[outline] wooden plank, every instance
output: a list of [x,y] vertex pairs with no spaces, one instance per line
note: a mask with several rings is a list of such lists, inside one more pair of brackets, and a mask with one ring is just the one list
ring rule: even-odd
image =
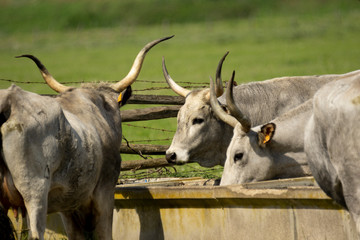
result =
[[127,103],[130,104],[150,104],[169,105],[183,105],[185,101],[185,98],[180,96],[157,95],[139,95],[133,94],[129,99]]
[[176,117],[179,110],[181,106],[166,106],[162,107],[156,107],[140,109],[123,110],[121,113],[122,122],[141,121],[160,119],[167,118]]
[[128,154],[137,154],[140,152],[141,154],[156,155],[165,155],[166,150],[170,147],[167,145],[162,145],[142,144],[129,144],[129,147],[126,143],[122,143],[120,149],[120,153],[123,154],[123,153]]
[[156,159],[150,159],[138,160],[126,161],[122,161],[121,165],[121,169],[122,171],[131,170],[146,169],[160,167],[169,166],[172,164],[169,164],[165,158],[158,158]]
[[[168,105],[183,105],[185,102],[185,98],[180,96],[160,95],[145,95],[133,94],[129,99],[126,104],[149,104]],[[59,94],[40,94],[43,96],[55,97]]]

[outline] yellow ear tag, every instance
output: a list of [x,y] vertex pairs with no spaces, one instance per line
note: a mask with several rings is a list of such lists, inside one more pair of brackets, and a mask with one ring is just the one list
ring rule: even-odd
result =
[[264,145],[266,143],[270,140],[270,135],[265,135],[265,139],[263,141]]
[[122,93],[120,93],[118,97],[118,100],[116,101],[121,102],[122,100]]

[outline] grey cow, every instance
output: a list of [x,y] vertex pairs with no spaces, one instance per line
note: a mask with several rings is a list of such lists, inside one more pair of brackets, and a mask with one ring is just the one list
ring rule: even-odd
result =
[[[210,105],[210,90],[208,89],[190,91],[179,86],[169,75],[163,59],[163,71],[165,79],[173,91],[186,99],[177,116],[177,129],[172,141],[171,145],[166,152],[166,157],[169,162],[180,164],[188,162],[196,162],[205,167],[211,167],[217,165],[224,165],[226,157],[226,151],[233,134],[233,129],[218,119],[214,114]],[[265,123],[310,99],[319,88],[325,84],[343,75],[330,74],[332,75],[288,77],[276,78],[264,81],[244,84],[239,85],[234,88],[234,97],[236,105],[251,119],[254,126]],[[216,95],[220,103],[226,108],[225,100],[221,80],[221,72],[222,64],[227,54],[220,61],[216,73]]]
[[226,92],[226,101],[231,115],[224,111],[220,105],[215,95],[215,90],[211,80],[211,97],[210,102],[213,110],[219,118],[233,128],[233,136],[227,150],[227,156],[222,176],[220,185],[225,185],[238,184],[255,181],[283,178],[299,177],[311,175],[304,150],[304,130],[305,124],[309,118],[312,111],[312,101],[311,99],[293,109],[268,123],[251,128],[251,120],[235,105],[232,93],[232,82],[234,78],[234,72]]
[[320,186],[329,196],[348,209],[355,221],[359,238],[360,238],[360,76],[357,75],[352,77],[340,79],[326,85],[315,94],[313,102],[313,112],[307,124],[305,134],[305,151],[308,157],[310,168],[314,177]]
[[[231,83],[226,92],[226,100],[230,114],[224,111],[216,98],[215,90],[211,80],[211,97],[210,102],[213,110],[218,117],[234,129],[233,137],[227,149],[227,157],[221,181],[221,185],[238,184],[248,182],[279,178],[284,178],[305,176],[311,174],[308,164],[308,160],[304,148],[305,127],[313,113],[313,99],[308,100],[302,104],[276,118],[270,122],[263,125],[259,125],[251,128],[251,120],[235,105],[233,97],[233,88]],[[321,90],[326,89],[329,91],[327,87],[339,82],[343,79],[350,79],[360,77],[360,72],[355,72],[351,75],[340,78],[324,86]],[[312,141],[308,141],[309,149],[311,149]],[[230,82],[232,83],[234,77],[234,72]]]
[[[119,153],[122,136],[121,121],[118,99],[119,94],[136,80],[141,68],[145,55],[153,46],[170,38],[163,38],[152,42],[146,45],[137,56],[129,73],[124,79],[114,84],[92,84],[76,88],[65,86],[56,81],[38,59],[30,55],[22,55],[30,58],[37,64],[43,77],[50,87],[61,94],[54,98],[43,96],[25,91],[14,85],[5,90],[0,90],[1,147],[0,170],[0,197],[1,203],[7,210],[11,207],[25,207],[29,216],[30,228],[30,238],[37,239],[44,239],[47,213],[60,212],[69,239],[83,239],[91,237],[98,239],[112,239],[112,221],[114,194],[114,188],[118,178],[120,170],[121,158]],[[129,95],[124,93],[119,99],[124,103]]]
[[297,177],[312,174],[325,193],[343,206],[348,209],[355,221],[359,237],[360,237],[360,196],[358,190],[360,186],[360,167],[359,163],[360,157],[360,74],[356,72],[350,76],[342,77],[325,85],[308,101],[266,124],[251,128],[251,121],[234,105],[231,88],[227,93],[227,100],[231,115],[225,112],[219,104],[215,96],[215,91],[212,86],[211,104],[218,117],[234,128],[234,135],[227,151],[227,157],[220,185],[238,184],[247,182],[286,177]]

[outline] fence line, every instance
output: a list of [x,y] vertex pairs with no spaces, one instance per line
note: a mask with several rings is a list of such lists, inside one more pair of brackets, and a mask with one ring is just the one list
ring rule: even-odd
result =
[[[167,86],[165,87],[155,87],[140,89],[132,90],[135,92],[149,91],[158,90],[162,90],[169,89],[171,88]],[[194,89],[205,88],[209,87],[209,85],[201,85],[197,86],[181,86],[184,88],[190,88]]]
[[[122,173],[122,178],[131,176],[136,178],[143,177],[147,177],[155,173],[159,175],[170,172],[165,168],[169,166],[169,164],[165,158],[159,158],[153,159],[150,155],[164,155],[169,146],[165,145],[141,144],[133,144],[136,142],[142,142],[159,141],[159,139],[155,140],[148,140],[128,141],[124,136],[123,138],[126,143],[123,143],[120,148],[121,154],[137,154],[143,159],[139,160],[123,161],[121,165],[122,171],[132,170],[132,173],[127,175]],[[172,117],[176,117],[179,109],[184,102],[184,98],[176,96],[168,96],[160,95],[162,96],[144,95],[132,95],[128,101],[128,104],[151,104],[172,105],[168,106],[155,107],[140,109],[122,110],[121,113],[123,124],[132,127],[140,127],[124,122],[135,121],[142,121],[167,118]],[[176,131],[140,126],[141,128],[172,133]],[[135,170],[143,170],[148,169],[145,173],[141,171],[140,175],[135,173]],[[172,138],[162,139],[168,141]]]
[[144,126],[139,126],[126,123],[122,124],[128,126],[138,128],[140,128],[154,130],[165,132],[169,132],[174,133],[176,132],[173,130],[171,130],[156,128]]
[[127,141],[126,143],[122,143],[120,148],[120,152],[126,154],[137,154],[140,152],[141,154],[156,155],[165,155],[166,150],[170,147],[168,145],[164,145],[144,144],[131,144]]
[[[182,87],[187,88],[194,89],[205,88],[209,87],[209,84],[204,82],[198,82],[194,83],[188,82],[177,82],[180,84],[189,84],[185,86]],[[136,92],[144,92],[162,90],[167,90],[171,88],[167,85],[163,87],[154,87],[139,89],[134,89],[131,91]],[[47,83],[41,81],[41,82],[36,81],[34,82],[26,81],[22,81],[7,79],[0,78],[0,81],[11,82],[11,83],[20,84],[45,84]],[[71,84],[76,84],[91,83],[102,82],[100,81],[78,81],[74,82],[59,82],[64,85]],[[153,83],[166,84],[166,82],[165,81],[161,82],[157,81],[139,80],[135,80],[138,82],[146,82]],[[107,81],[105,82],[114,83],[119,81]]]
[[120,112],[122,121],[123,122],[142,121],[160,119],[176,117],[178,112],[180,108],[180,106],[163,106],[161,107],[156,107],[141,109],[136,109],[124,110]]
[[142,95],[132,94],[128,101],[126,102],[129,104],[143,104],[170,105],[183,105],[185,101],[184,97],[178,96],[158,95],[146,95],[140,94]]
[[136,140],[131,140],[127,141],[130,143],[134,143],[149,142],[153,142],[157,141],[155,142],[168,141],[173,139],[171,138],[167,138],[163,139],[152,139]]
[[[35,82],[15,80],[9,79],[0,78],[0,81],[10,82],[14,83],[23,84],[46,84],[46,82],[42,81],[35,81]],[[178,81],[176,82],[180,84],[197,85],[209,85],[209,83],[207,82],[192,82],[182,81]],[[87,81],[81,80],[83,81],[65,82],[60,82],[60,83],[65,85],[68,84],[79,84],[93,82],[103,82],[101,81]],[[143,82],[159,84],[164,84],[166,83],[165,79],[164,81],[144,80],[137,79],[136,82]],[[120,80],[110,80],[105,82],[115,83],[119,81]]]

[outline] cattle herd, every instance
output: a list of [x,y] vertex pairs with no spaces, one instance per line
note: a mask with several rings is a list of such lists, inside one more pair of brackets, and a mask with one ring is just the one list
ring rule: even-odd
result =
[[[170,77],[163,57],[162,66],[165,80],[174,92],[185,98],[185,104],[180,108],[177,119],[177,129],[170,147],[166,153],[166,159],[173,164],[196,162],[205,167],[220,165],[225,166],[220,185],[238,184],[255,181],[306,176],[312,175],[325,193],[348,210],[353,218],[360,237],[360,163],[360,113],[360,70],[342,74],[284,77],[234,86],[235,70],[224,92],[221,76],[222,65],[229,53],[225,53],[217,66],[215,82],[210,77],[210,88],[191,91],[180,86]],[[85,84],[78,88],[65,86],[55,80],[38,58],[31,55],[20,55],[32,60],[37,66],[46,83],[59,94],[54,98],[25,91],[14,85],[0,91],[1,152],[0,159],[0,205],[6,212],[11,208],[16,212],[18,208],[27,213],[30,230],[28,235],[32,239],[44,239],[47,213],[59,212],[69,239],[87,239],[89,235],[99,239],[111,239],[115,185],[120,173],[121,157],[119,153],[122,136],[120,108],[131,95],[131,85],[139,74],[146,54],[152,47],[172,36],[149,42],[138,54],[127,76],[117,83]]]

